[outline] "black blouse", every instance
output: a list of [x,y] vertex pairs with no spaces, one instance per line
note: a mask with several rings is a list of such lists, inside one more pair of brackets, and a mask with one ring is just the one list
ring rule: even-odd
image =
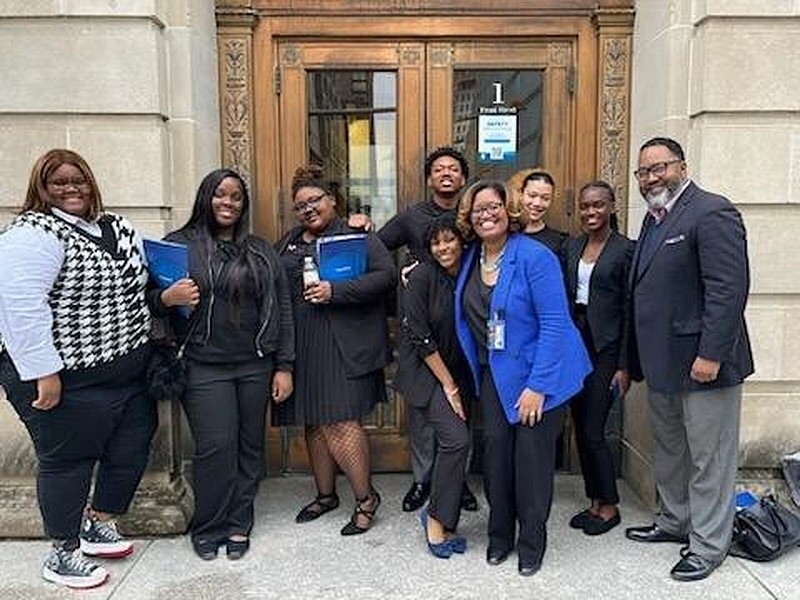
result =
[[434,389],[440,384],[424,362],[425,358],[437,351],[464,395],[471,389],[469,369],[456,335],[454,302],[455,280],[436,262],[429,260],[416,267],[410,274],[408,283],[401,296],[402,312],[397,381],[398,388],[413,406],[426,406]]
[[463,301],[464,314],[469,328],[476,341],[479,364],[483,366],[488,365],[487,338],[487,320],[489,316],[493,286],[489,286],[482,281],[480,274],[480,264],[476,261],[465,287]]

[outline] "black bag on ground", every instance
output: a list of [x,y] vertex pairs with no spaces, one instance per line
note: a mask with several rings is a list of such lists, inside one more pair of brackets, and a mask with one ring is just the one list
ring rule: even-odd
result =
[[734,520],[733,542],[729,553],[733,556],[760,562],[770,561],[800,545],[800,517],[776,501],[772,494],[763,497],[756,503],[736,513]]

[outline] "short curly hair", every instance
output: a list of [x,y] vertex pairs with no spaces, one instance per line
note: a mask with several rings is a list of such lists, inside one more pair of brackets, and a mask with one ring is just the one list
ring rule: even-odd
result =
[[494,191],[503,203],[508,217],[508,232],[513,233],[523,231],[528,221],[527,211],[523,210],[518,196],[512,193],[503,181],[479,180],[468,188],[462,197],[458,207],[457,218],[457,223],[466,241],[471,241],[475,239],[476,235],[471,220],[471,216],[474,200],[478,193],[488,189]]
[[424,171],[426,178],[430,177],[432,172],[433,163],[438,159],[445,156],[452,158],[459,163],[465,182],[469,177],[469,166],[467,160],[461,152],[454,148],[449,146],[437,148],[426,157]]

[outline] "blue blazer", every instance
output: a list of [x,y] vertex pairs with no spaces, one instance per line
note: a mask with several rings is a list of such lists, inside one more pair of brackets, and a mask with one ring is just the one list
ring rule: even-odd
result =
[[[492,295],[490,310],[492,314],[502,312],[505,319],[505,349],[488,351],[490,370],[508,421],[512,424],[519,422],[516,402],[526,387],[545,396],[544,410],[550,410],[566,402],[582,388],[584,379],[592,370],[591,363],[579,333],[574,325],[568,308],[561,269],[557,257],[543,245],[520,234],[511,234],[508,239],[498,280]],[[459,340],[473,375],[477,396],[480,389],[480,372],[476,343],[465,318],[463,303],[464,288],[478,257],[478,243],[465,250],[455,292],[456,327]]]

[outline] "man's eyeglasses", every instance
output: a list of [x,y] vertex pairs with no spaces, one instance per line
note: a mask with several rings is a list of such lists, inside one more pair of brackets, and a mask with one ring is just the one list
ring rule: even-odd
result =
[[47,181],[47,185],[57,188],[62,189],[71,186],[79,188],[86,188],[91,187],[89,183],[86,179],[81,177],[82,178],[73,178],[55,179]]
[[305,201],[299,202],[294,205],[294,211],[298,214],[302,214],[309,210],[314,210],[318,208],[322,201],[328,194],[324,193],[317,196],[311,198]]
[[644,180],[648,178],[650,174],[651,174],[657,177],[662,177],[666,172],[669,165],[682,162],[681,158],[668,161],[659,162],[647,167],[641,167],[633,172],[634,176],[639,180]]
[[474,217],[478,217],[484,214],[492,216],[499,214],[504,206],[503,202],[499,201],[491,203],[479,207],[474,205],[470,213]]

